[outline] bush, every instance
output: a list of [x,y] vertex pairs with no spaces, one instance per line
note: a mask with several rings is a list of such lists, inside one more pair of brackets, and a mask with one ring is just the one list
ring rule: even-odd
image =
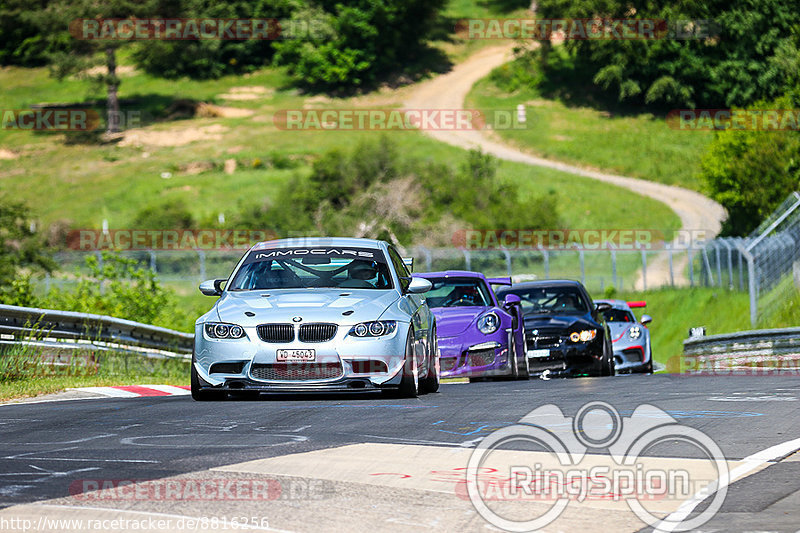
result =
[[305,39],[289,39],[275,43],[277,65],[284,65],[296,82],[314,88],[327,90],[361,86],[375,82],[380,78],[400,70],[423,53],[440,9],[444,6],[446,0],[356,0],[346,4],[332,0],[321,0],[317,7],[307,4],[293,12],[293,19],[299,25],[309,20],[313,21],[314,33]]
[[[463,165],[455,170],[445,165],[401,157],[395,144],[384,136],[380,140],[361,144],[348,153],[337,150],[328,151],[313,165],[311,174],[291,181],[272,199],[259,206],[244,210],[239,216],[243,224],[272,229],[281,236],[312,235],[338,235],[384,239],[399,244],[412,244],[435,228],[439,231],[453,231],[470,227],[481,229],[511,228],[516,229],[536,229],[558,227],[558,217],[553,196],[520,199],[517,186],[496,178],[497,162],[492,156],[472,150]],[[438,239],[441,244],[450,242],[451,235]]]
[[176,329],[187,330],[189,325],[194,322],[194,311],[180,308],[176,304],[174,294],[160,285],[154,272],[141,266],[137,261],[108,252],[103,252],[101,261],[94,255],[88,255],[85,260],[87,275],[76,271],[77,284],[72,290],[52,289],[47,295],[44,303],[46,307],[62,310],[106,315]]
[[179,200],[170,200],[158,205],[151,205],[140,210],[133,219],[133,227],[140,229],[192,229],[196,227],[196,222],[192,214],[184,202]]
[[[701,162],[701,176],[709,190],[711,197],[720,203],[728,211],[728,217],[723,226],[723,233],[727,235],[745,236],[754,230],[792,191],[800,189],[800,134],[796,131],[761,131],[730,130],[717,132]],[[755,106],[762,109],[791,109],[797,106],[798,99],[787,96],[772,102],[761,102]]]

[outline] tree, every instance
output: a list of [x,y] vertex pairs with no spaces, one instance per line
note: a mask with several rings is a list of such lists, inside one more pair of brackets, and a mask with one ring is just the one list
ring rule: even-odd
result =
[[[119,131],[119,107],[118,92],[120,80],[117,74],[117,52],[120,47],[129,44],[124,41],[84,39],[70,33],[70,28],[80,30],[81,24],[74,24],[81,19],[124,19],[146,15],[152,12],[152,2],[131,0],[106,0],[99,2],[92,0],[52,0],[41,4],[30,12],[30,18],[39,29],[41,35],[46,42],[45,48],[51,51],[47,56],[51,74],[61,81],[72,74],[106,88],[107,132],[114,133]],[[96,65],[105,67],[105,71],[93,69]]]
[[[719,202],[728,211],[728,217],[723,226],[723,234],[742,236],[747,235],[785,199],[788,194],[800,188],[800,133],[796,131],[756,131],[730,130],[716,133],[714,138],[702,160],[701,175],[709,190],[711,197]],[[794,109],[800,100],[787,96],[771,102],[760,102],[757,107],[765,109]]]
[[[619,101],[670,107],[710,107],[714,108],[749,105],[757,100],[776,98],[800,80],[800,35],[796,23],[796,3],[792,0],[697,0],[638,3],[635,8],[626,0],[541,0],[536,17],[583,19],[598,17],[608,19],[651,19],[667,21],[664,29],[674,33],[656,39],[606,39],[566,40],[565,47],[574,59],[576,72],[602,90],[614,95]],[[698,26],[708,37],[685,39],[672,37],[677,30],[686,31],[692,26],[679,21],[704,21]],[[546,59],[542,66],[548,68]]]
[[346,3],[335,0],[321,0],[315,4],[303,2],[293,15],[293,27],[302,27],[304,23],[311,21],[311,31],[307,38],[289,39],[275,42],[277,64],[286,66],[291,76],[299,83],[314,88],[329,90],[362,86],[376,82],[379,78],[399,71],[411,61],[423,54],[426,48],[426,41],[433,29],[439,12],[445,4],[445,0],[357,0]]
[[36,230],[36,225],[27,206],[19,202],[0,197],[0,303],[15,305],[35,305],[36,301],[30,283],[31,275],[35,273],[51,272],[56,267],[51,258],[46,254],[42,237]]

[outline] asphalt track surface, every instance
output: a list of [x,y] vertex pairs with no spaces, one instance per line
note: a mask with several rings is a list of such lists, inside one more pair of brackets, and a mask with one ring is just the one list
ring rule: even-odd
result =
[[[447,481],[454,470],[466,468],[466,457],[481,439],[497,429],[514,424],[532,410],[551,403],[572,418],[586,402],[605,401],[627,418],[643,403],[664,411],[681,425],[700,430],[716,442],[732,466],[750,457],[748,474],[731,485],[721,510],[698,531],[797,531],[800,527],[800,464],[795,453],[800,442],[785,444],[800,437],[800,379],[790,375],[697,377],[659,374],[590,378],[442,385],[440,392],[413,399],[395,399],[372,395],[324,396],[264,396],[257,400],[194,403],[189,397],[111,398],[0,405],[0,530],[86,531],[83,527],[11,521],[16,517],[50,517],[161,518],[174,521],[182,517],[230,520],[239,515],[255,530],[310,531],[362,530],[393,531],[424,530],[496,531]],[[108,498],[88,497],[83,480],[162,480],[166,479],[267,479],[279,484],[281,493],[257,502],[227,496],[196,499],[182,497],[124,497],[112,491]],[[568,509],[550,531],[639,531],[647,527],[623,507],[590,504]],[[667,442],[647,453],[653,461],[701,461],[702,453]],[[171,523],[150,530],[223,530],[222,525]],[[757,455],[771,447],[779,456],[761,457]],[[530,444],[520,443],[507,449],[530,449]],[[589,452],[601,456],[608,452],[600,449]]]

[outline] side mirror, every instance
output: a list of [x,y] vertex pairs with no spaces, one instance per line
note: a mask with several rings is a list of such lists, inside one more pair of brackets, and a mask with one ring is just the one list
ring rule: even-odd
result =
[[201,283],[199,289],[201,293],[207,296],[220,296],[222,293],[222,284],[228,280],[226,279],[213,279],[211,280],[207,280]]
[[649,315],[645,314],[641,317],[640,321],[643,325],[647,326],[648,324],[652,322],[652,317]]
[[410,282],[405,292],[416,294],[424,293],[432,289],[432,284],[429,280],[422,278],[416,277],[412,277]]
[[598,312],[604,312],[609,310],[612,309],[612,305],[606,302],[598,302],[600,303],[595,303],[595,310]]
[[504,304],[503,302],[504,307],[509,307],[513,305],[516,305],[521,304],[521,300],[519,296],[515,294],[507,294],[504,299]]

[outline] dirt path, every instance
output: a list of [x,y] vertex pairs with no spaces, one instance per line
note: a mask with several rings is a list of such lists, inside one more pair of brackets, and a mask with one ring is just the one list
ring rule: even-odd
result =
[[[484,151],[501,159],[544,167],[609,183],[660,201],[670,207],[679,217],[685,230],[704,230],[706,238],[711,238],[719,232],[725,213],[721,205],[697,192],[674,186],[596,171],[569,164],[542,158],[526,153],[490,138],[485,132],[474,130],[455,131],[427,131],[428,135],[449,144],[469,149],[480,147]],[[454,67],[452,71],[419,85],[405,103],[406,109],[462,109],[465,98],[474,83],[486,76],[496,67],[512,59],[512,45],[484,49]],[[668,256],[665,252],[650,260],[647,270],[646,280],[648,288],[670,284]],[[688,284],[684,272],[687,261],[685,253],[674,256],[675,285]],[[635,288],[641,289],[645,283],[641,272]]]

